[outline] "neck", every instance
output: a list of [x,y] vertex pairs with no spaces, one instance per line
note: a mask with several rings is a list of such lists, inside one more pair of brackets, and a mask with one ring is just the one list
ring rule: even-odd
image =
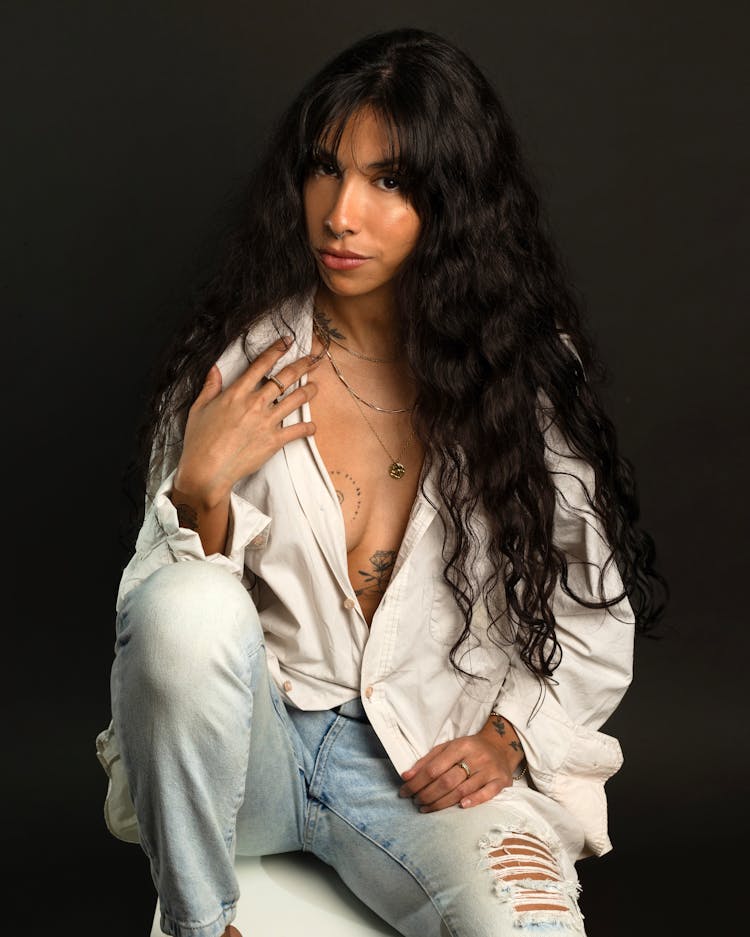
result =
[[321,285],[318,289],[315,299],[315,308],[319,317],[333,332],[334,337],[339,337],[349,348],[362,353],[390,358],[397,357],[399,353],[397,335],[395,303],[392,297],[387,298],[376,293],[353,297],[340,296],[332,293]]

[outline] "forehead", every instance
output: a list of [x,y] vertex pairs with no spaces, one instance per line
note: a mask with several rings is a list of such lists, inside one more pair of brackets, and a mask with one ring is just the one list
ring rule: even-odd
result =
[[393,164],[398,161],[399,149],[395,129],[389,121],[371,108],[363,108],[335,124],[325,128],[314,149],[333,155],[341,162],[351,162],[360,167],[372,164]]

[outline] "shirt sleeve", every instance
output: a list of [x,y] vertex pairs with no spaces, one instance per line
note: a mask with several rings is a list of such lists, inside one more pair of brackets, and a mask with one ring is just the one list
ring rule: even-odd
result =
[[224,567],[238,578],[243,579],[245,549],[262,549],[267,542],[272,519],[233,490],[230,495],[228,532],[226,553],[205,554],[198,532],[179,526],[176,509],[169,497],[177,467],[179,447],[176,430],[171,425],[159,453],[152,454],[151,465],[150,486],[147,492],[144,518],[136,540],[135,551],[121,576],[116,602],[116,611],[119,612],[126,594],[160,567],[171,563],[199,559]]
[[[610,850],[604,782],[621,768],[623,757],[618,740],[598,730],[619,705],[632,679],[634,616],[626,596],[608,608],[587,608],[568,595],[558,581],[552,603],[562,658],[551,679],[543,682],[524,665],[516,649],[494,708],[512,723],[523,743],[530,777],[537,788],[570,809],[574,815],[593,817],[585,830],[587,854],[601,854]],[[600,519],[587,500],[594,495],[594,471],[582,458],[575,456],[554,423],[545,432],[548,464],[556,489],[554,543],[565,552],[568,563],[568,582],[574,593],[592,602],[622,596],[623,585]]]

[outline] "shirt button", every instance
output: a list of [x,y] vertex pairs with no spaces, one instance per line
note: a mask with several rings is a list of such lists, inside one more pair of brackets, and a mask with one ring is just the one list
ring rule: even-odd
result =
[[372,686],[368,686],[365,690],[365,696],[368,700],[372,697],[373,692],[373,688]]
[[283,687],[286,692],[290,692],[292,690],[293,686],[292,682],[288,680],[287,680],[283,682]]
[[345,608],[350,610],[355,608],[356,603],[354,599],[350,597],[348,597],[344,600],[343,604]]

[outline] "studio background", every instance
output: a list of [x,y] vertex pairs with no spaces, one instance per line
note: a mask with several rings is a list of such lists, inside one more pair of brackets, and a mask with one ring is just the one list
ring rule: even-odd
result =
[[28,2],[2,4],[3,186],[2,310],[6,333],[4,361],[6,593],[11,601],[5,632],[4,843],[12,871],[11,914],[33,935],[64,923],[72,932],[147,937],[156,898],[143,854],[107,834],[101,811],[107,780],[95,757],[94,739],[109,720],[109,677],[114,641],[114,597],[130,548],[121,541],[123,472],[132,453],[149,367],[203,271],[210,267],[229,207],[275,118],[310,74],[364,32],[407,25],[433,29],[460,43],[494,82],[519,131],[556,237],[579,288],[611,377],[604,393],[625,453],[636,466],[644,525],[656,538],[658,564],[673,591],[661,641],[638,639],[634,684],[606,729],[622,741],[625,766],[608,784],[613,853],[579,864],[589,937],[725,932],[722,922],[735,921],[742,897],[735,863],[747,844],[747,492],[747,76],[743,72],[748,19],[740,4],[551,2],[380,2],[377,6],[177,2]]

